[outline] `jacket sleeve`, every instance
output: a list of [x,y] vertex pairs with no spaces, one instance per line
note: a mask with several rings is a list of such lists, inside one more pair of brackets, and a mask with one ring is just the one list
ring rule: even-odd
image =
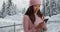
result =
[[31,32],[33,30],[29,30],[29,18],[26,14],[23,18],[23,24],[24,32]]

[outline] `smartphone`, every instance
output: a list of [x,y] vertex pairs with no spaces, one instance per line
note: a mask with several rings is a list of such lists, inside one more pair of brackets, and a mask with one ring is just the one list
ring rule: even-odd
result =
[[45,23],[47,23],[48,19],[44,19]]

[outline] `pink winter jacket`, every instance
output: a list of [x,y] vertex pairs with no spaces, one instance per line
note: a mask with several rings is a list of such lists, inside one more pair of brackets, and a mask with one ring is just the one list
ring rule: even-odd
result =
[[35,26],[39,25],[38,24],[43,22],[43,20],[39,17],[36,15],[35,14],[36,19],[33,25],[33,23],[32,23],[29,17],[30,16],[24,15],[23,20],[23,22],[24,32],[40,32],[40,29],[35,29]]

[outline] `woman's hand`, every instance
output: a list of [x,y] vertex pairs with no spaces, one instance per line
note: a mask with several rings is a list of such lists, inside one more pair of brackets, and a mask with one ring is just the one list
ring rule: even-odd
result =
[[44,31],[47,31],[47,28],[45,23],[43,22],[41,23],[34,28],[39,29],[40,29]]
[[38,25],[34,27],[37,29],[42,29],[44,26],[44,22],[43,22]]
[[45,18],[44,14],[42,17],[43,21]]

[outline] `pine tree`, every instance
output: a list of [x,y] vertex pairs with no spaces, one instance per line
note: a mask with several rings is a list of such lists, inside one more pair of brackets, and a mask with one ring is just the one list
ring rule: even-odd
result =
[[8,12],[7,15],[15,15],[17,13],[16,10],[17,9],[16,5],[13,4],[12,0],[8,0],[8,4],[7,11]]
[[0,18],[3,18],[7,16],[7,15],[12,16],[12,15],[16,15],[18,13],[17,9],[18,10],[16,5],[11,1],[13,0],[7,0],[9,1],[5,3],[5,1],[3,1],[2,7],[1,11],[3,12],[0,12]]
[[25,12],[25,8],[23,8],[22,14],[26,13]]
[[11,9],[10,8],[12,5],[12,0],[8,0],[8,2],[7,13],[9,15],[11,15],[10,12]]
[[57,3],[57,14],[60,14],[60,0],[58,0]]
[[1,16],[0,17],[4,18],[6,16],[4,15],[5,9],[5,1],[3,1],[2,9]]

